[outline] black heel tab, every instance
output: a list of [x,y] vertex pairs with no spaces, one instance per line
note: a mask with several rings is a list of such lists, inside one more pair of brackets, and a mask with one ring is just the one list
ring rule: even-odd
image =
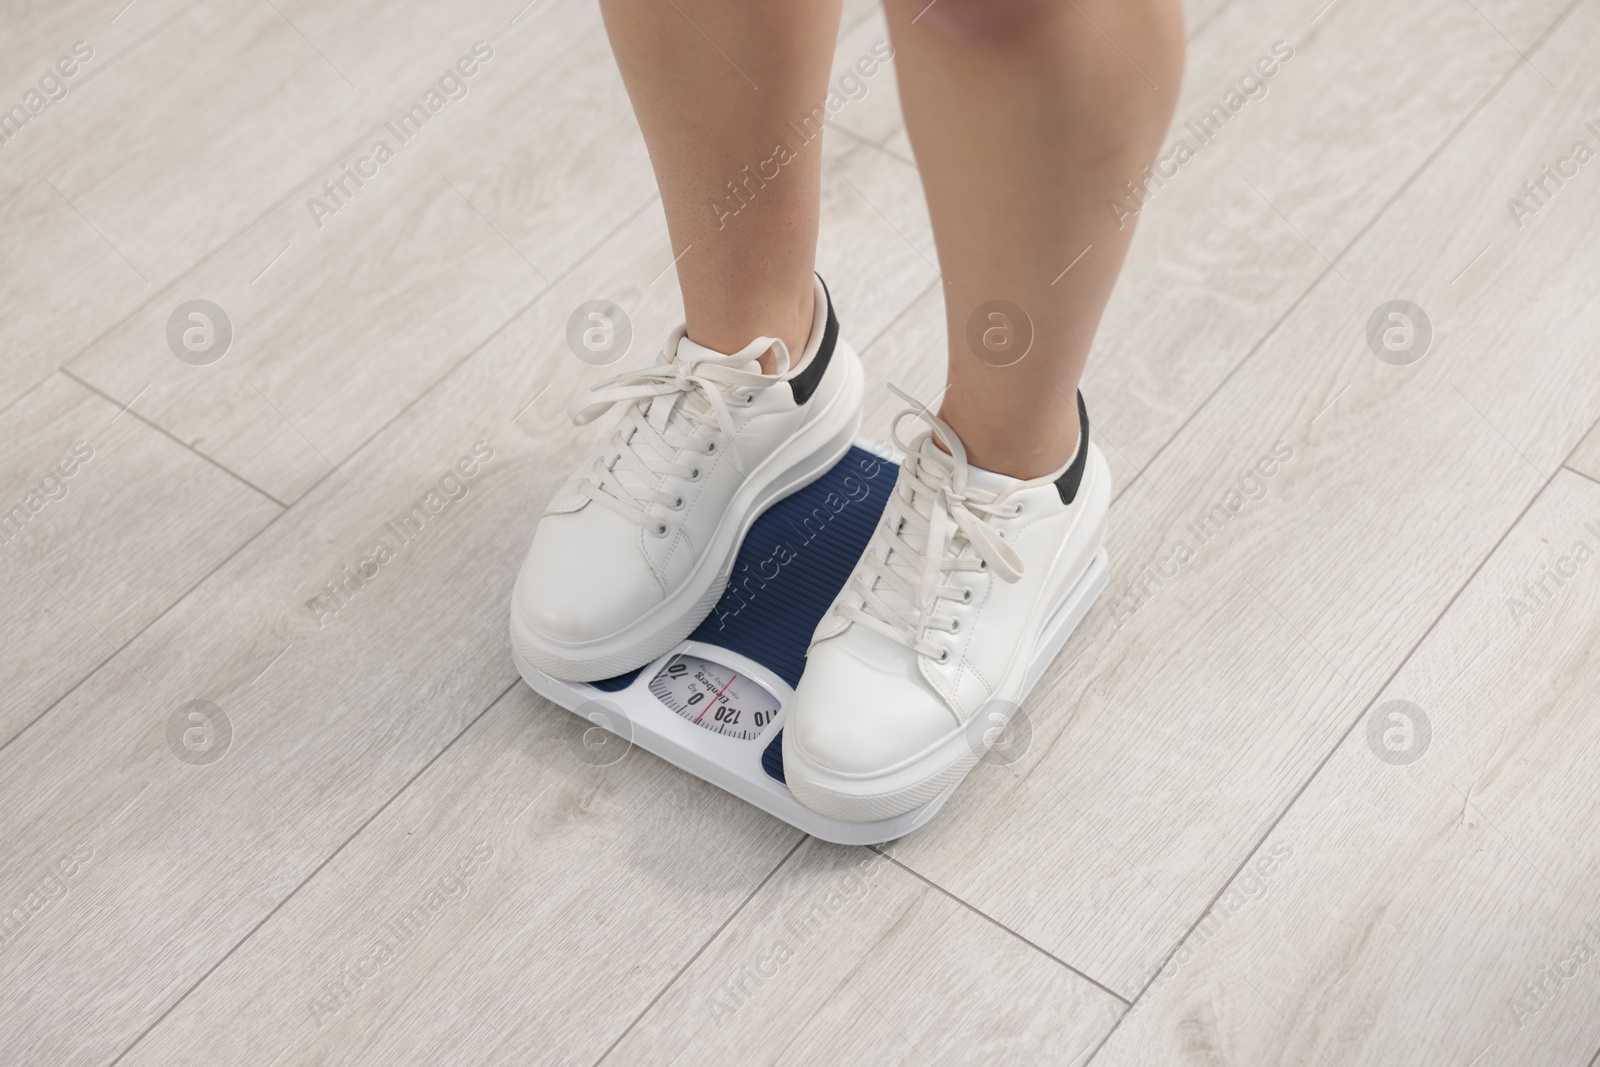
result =
[[1065,471],[1055,482],[1060,497],[1064,505],[1071,505],[1079,488],[1086,466],[1089,437],[1089,423],[1084,400],[1080,390],[1077,394],[1077,404],[1080,423],[1080,439],[1077,451],[1072,462]]
[[826,305],[826,323],[822,340],[818,350],[805,368],[788,382],[797,405],[806,403],[818,387],[830,361],[838,338],[839,328],[829,292],[819,274],[816,279],[821,284]]

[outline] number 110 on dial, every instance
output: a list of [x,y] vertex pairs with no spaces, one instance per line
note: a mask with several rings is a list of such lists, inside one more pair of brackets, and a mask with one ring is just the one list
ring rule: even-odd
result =
[[681,653],[668,662],[650,682],[649,689],[662,703],[682,717],[717,734],[743,740],[755,739],[775,720],[780,707],[777,698],[759,684],[731,669],[696,656]]

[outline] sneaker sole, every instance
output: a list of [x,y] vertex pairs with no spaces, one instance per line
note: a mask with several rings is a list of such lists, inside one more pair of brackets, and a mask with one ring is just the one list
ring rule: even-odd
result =
[[[678,590],[623,631],[579,646],[562,645],[539,633],[519,616],[521,577],[519,572],[512,601],[509,637],[530,665],[554,678],[569,681],[595,681],[614,677],[645,665],[683,640],[709,615],[724,592],[741,545],[751,525],[769,507],[821,477],[845,455],[860,429],[865,378],[858,355],[840,338],[832,359],[845,364],[845,386],[816,417],[751,473],[729,504],[727,516],[743,516],[737,523],[725,520],[689,577]],[[800,460],[780,466],[795,450],[803,454]]]

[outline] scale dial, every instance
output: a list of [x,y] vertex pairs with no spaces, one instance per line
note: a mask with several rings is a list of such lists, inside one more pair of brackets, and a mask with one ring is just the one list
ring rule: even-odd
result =
[[730,668],[690,654],[680,654],[672,658],[650,682],[649,689],[665,706],[696,725],[721,735],[741,740],[755,740],[776,718],[781,707],[778,698],[758,683]]

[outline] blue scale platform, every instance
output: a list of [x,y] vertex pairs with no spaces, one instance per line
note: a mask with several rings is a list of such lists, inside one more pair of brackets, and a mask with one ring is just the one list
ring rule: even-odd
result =
[[[728,649],[764,665],[792,687],[798,686],[812,634],[863,552],[897,479],[899,465],[854,445],[840,461],[818,480],[772,506],[753,523],[736,559],[728,586],[715,608],[688,639]],[[775,780],[783,782],[781,730],[762,752],[762,767]],[[592,683],[595,689],[616,693],[632,683],[639,671]]]

